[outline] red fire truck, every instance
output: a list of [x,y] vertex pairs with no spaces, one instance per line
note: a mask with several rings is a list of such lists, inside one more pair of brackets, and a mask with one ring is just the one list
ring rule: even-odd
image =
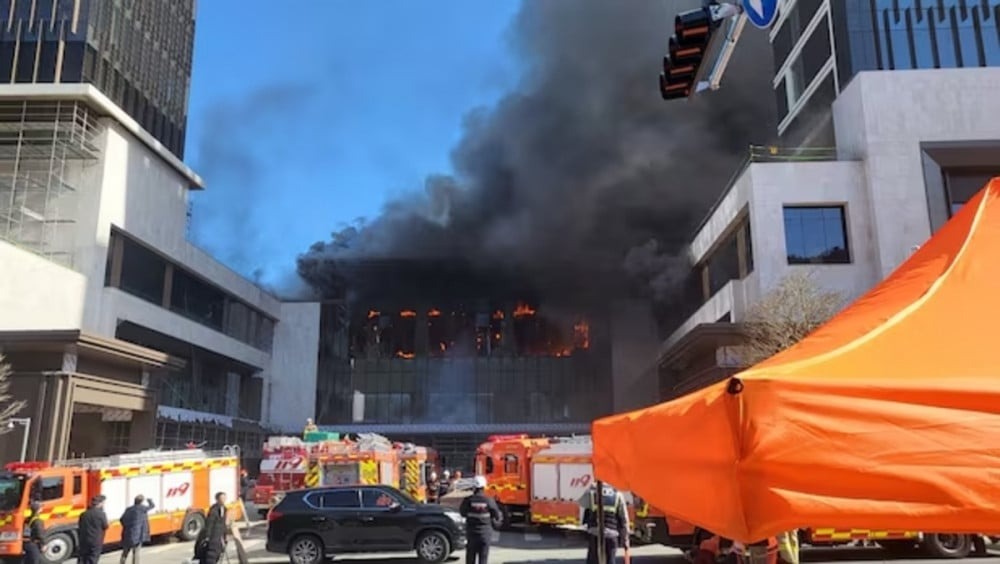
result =
[[[554,438],[534,438],[524,434],[491,436],[476,452],[476,473],[487,477],[487,492],[496,499],[504,516],[504,526],[519,522],[548,526],[580,526],[582,516],[581,503],[594,483],[592,464],[592,442],[589,436]],[[633,524],[633,534],[639,542],[652,542],[656,534],[664,544],[679,546],[690,545],[695,528],[680,521],[673,522],[643,502],[626,493]],[[658,524],[662,531],[655,531]]]
[[55,564],[70,558],[78,545],[77,524],[90,499],[99,494],[106,496],[105,509],[111,524],[105,536],[105,543],[118,543],[121,537],[119,518],[135,496],[141,494],[156,504],[149,516],[150,535],[155,536],[177,535],[186,540],[194,540],[205,524],[205,516],[216,492],[226,492],[234,518],[240,518],[242,506],[239,502],[239,461],[235,452],[208,453],[195,449],[176,451],[152,451],[54,463],[38,462],[8,464],[0,474],[0,558],[17,560],[22,553],[22,533],[32,500],[40,500],[44,532],[43,561]]

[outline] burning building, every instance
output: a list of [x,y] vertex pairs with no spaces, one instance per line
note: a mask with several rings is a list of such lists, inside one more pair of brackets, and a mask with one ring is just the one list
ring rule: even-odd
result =
[[[454,265],[413,261],[362,261],[351,266],[347,291],[340,299],[327,300],[322,309],[316,414],[320,425],[343,431],[372,431],[433,446],[446,455],[449,466],[468,467],[475,447],[489,434],[511,432],[546,434],[588,432],[591,420],[642,403],[643,398],[655,398],[655,376],[624,378],[627,383],[617,382],[612,374],[629,374],[628,357],[614,339],[617,334],[628,335],[628,346],[635,346],[634,327],[651,328],[618,301],[566,287],[560,293],[492,275],[480,277]],[[647,343],[656,343],[655,333],[649,329]]]

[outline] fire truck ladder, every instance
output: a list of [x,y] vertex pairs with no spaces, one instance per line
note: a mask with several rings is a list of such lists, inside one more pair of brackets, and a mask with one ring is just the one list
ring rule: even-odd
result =
[[199,449],[192,449],[168,451],[145,451],[135,454],[123,454],[104,457],[98,457],[78,459],[69,459],[55,462],[54,466],[72,466],[93,469],[109,468],[123,466],[138,466],[170,462],[197,460],[202,460],[215,457],[229,457],[238,456],[232,448],[227,448],[221,451],[209,452]]

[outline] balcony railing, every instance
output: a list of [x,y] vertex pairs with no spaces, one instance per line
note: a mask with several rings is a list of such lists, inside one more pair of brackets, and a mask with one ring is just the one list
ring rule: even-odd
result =
[[811,162],[826,162],[838,160],[836,148],[830,147],[811,147],[785,148],[776,146],[750,145],[745,155],[726,184],[716,200],[695,229],[692,236],[697,235],[716,211],[737,181],[752,163],[788,163]]

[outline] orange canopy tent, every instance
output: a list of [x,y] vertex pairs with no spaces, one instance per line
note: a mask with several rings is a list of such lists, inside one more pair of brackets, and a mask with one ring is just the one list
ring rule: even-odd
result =
[[1000,331],[995,324],[1000,316],[1000,181],[997,177],[888,278],[795,346],[726,381],[664,404],[596,421],[593,426],[595,472],[598,478],[639,495],[653,507],[727,537],[749,543],[793,528],[814,527],[923,531],[943,533],[1000,533]]

